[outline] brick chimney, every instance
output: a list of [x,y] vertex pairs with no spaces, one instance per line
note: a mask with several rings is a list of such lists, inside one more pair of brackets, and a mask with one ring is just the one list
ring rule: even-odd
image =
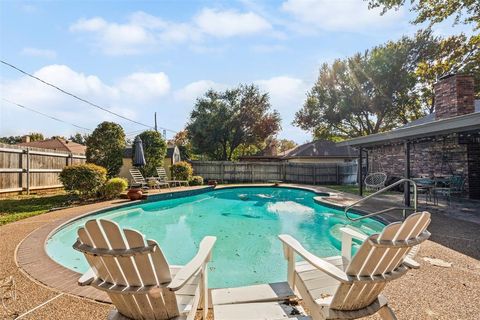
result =
[[26,135],[22,137],[22,142],[25,143],[29,143],[31,140],[29,135]]
[[268,144],[266,148],[263,151],[263,155],[266,156],[277,156],[277,144],[275,140],[273,138]]
[[435,116],[436,120],[439,120],[472,113],[475,111],[474,100],[474,80],[473,76],[460,74],[451,75],[441,78],[434,86],[435,102],[434,100],[435,112]]

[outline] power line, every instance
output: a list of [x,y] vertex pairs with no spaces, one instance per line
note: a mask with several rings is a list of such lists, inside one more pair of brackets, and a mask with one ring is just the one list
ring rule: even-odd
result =
[[[90,105],[91,106],[99,109],[126,120],[148,128],[154,129],[154,127],[131,119],[119,114],[109,110],[105,107],[103,107],[95,103],[89,101],[65,90],[55,85],[33,75],[7,62],[3,60],[0,60],[1,63],[14,69],[21,73],[26,75],[45,84],[61,92],[74,98]],[[168,128],[159,127],[159,128],[175,133],[177,132]]]
[[65,123],[83,130],[92,131],[91,129],[76,125],[47,114],[41,112],[36,110],[17,103],[9,100],[2,97],[2,101],[3,100],[9,103],[17,106],[24,109],[41,115],[60,122]]

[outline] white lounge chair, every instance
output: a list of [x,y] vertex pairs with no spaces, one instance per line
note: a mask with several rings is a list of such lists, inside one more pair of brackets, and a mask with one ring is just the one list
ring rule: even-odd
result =
[[190,183],[186,180],[176,180],[175,176],[173,180],[167,180],[167,176],[166,171],[164,167],[157,167],[157,172],[159,179],[162,179],[159,181],[163,181],[167,182],[172,183],[175,185],[178,183],[180,187],[184,183],[187,187],[189,184]]
[[158,177],[157,178],[160,182],[172,184],[175,186],[178,184],[180,186],[184,183],[185,183],[187,187],[188,185],[189,184],[187,180],[175,180],[177,179],[172,180],[168,180],[167,174],[165,168],[161,167],[158,167],[156,168]]
[[[399,278],[409,270],[406,260],[409,253],[413,247],[426,240],[431,235],[426,229],[430,222],[430,213],[426,212],[411,214],[404,222],[396,222],[385,227],[382,233],[369,236],[363,243],[351,260],[352,238],[356,238],[360,233],[348,228],[342,228],[342,256],[320,258],[306,250],[298,241],[288,235],[280,235],[279,239],[283,242],[285,256],[288,262],[288,283],[300,293],[313,319],[355,319],[371,315],[378,312],[382,319],[396,319],[394,312],[388,305],[386,299],[381,293],[387,282]],[[296,263],[295,254],[297,254],[305,260]]]
[[211,253],[216,237],[207,236],[200,243],[197,255],[184,267],[170,267],[158,244],[152,240],[145,241],[143,236],[138,231],[127,229],[121,229],[115,222],[99,219],[86,222],[85,227],[78,229],[78,239],[73,247],[84,254],[91,268],[78,281],[79,285],[90,285],[107,293],[117,310],[112,311],[107,318],[116,320],[127,319],[184,319],[193,320],[200,302],[203,301],[203,320],[207,317],[208,306],[207,264],[211,257]]
[[150,187],[149,185],[149,181],[152,181],[153,181],[155,187],[159,187],[163,185],[170,187],[170,185],[166,182],[161,182],[159,181],[155,178],[150,179],[147,181],[143,176],[139,169],[135,168],[131,168],[130,170],[129,168],[130,175],[132,176],[133,184],[139,185],[142,187],[146,187],[146,188]]

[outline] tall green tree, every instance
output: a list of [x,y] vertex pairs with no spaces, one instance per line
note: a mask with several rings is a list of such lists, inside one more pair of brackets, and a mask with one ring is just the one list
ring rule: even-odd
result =
[[320,70],[318,80],[308,94],[303,108],[296,113],[294,124],[305,130],[313,131],[314,137],[336,140],[367,135],[390,130],[423,115],[415,87],[417,82],[415,72],[418,63],[426,54],[424,49],[425,35],[421,33],[414,38],[404,37],[395,42],[390,41],[385,44],[355,55],[346,59],[337,59],[331,65],[323,64]]
[[71,141],[84,145],[86,145],[86,142],[88,138],[88,134],[82,134],[77,132],[76,134],[70,136],[69,139]]
[[[152,130],[147,130],[138,135],[142,141],[143,148],[146,164],[143,168],[139,168],[145,176],[157,176],[156,168],[163,166],[163,161],[165,157],[167,148],[167,144],[163,137],[159,132]],[[134,143],[132,149],[132,155],[136,154],[135,153],[135,149],[136,145]]]
[[406,4],[410,4],[411,10],[417,14],[416,18],[411,22],[414,24],[427,23],[431,26],[443,22],[448,19],[453,19],[453,24],[462,24],[473,27],[472,34],[468,37],[464,34],[454,35],[438,41],[437,45],[431,48],[431,59],[426,61],[423,65],[419,65],[417,73],[420,82],[425,84],[423,95],[425,102],[429,107],[428,111],[432,112],[433,108],[432,84],[440,77],[447,74],[456,73],[466,73],[475,76],[475,89],[476,97],[480,99],[480,32],[480,2],[475,0],[368,0],[370,8],[381,7],[384,13],[392,9],[397,10]]
[[478,0],[403,0],[368,0],[369,6],[371,8],[381,7],[384,13],[389,10],[393,9],[397,10],[406,3],[411,4],[411,11],[415,12],[417,15],[413,22],[415,24],[427,22],[431,24],[439,23],[451,17],[453,18],[455,23],[473,24],[476,30],[480,28],[480,6]]
[[271,109],[268,93],[262,93],[256,85],[240,85],[239,87],[221,92],[210,90],[202,97],[198,99],[192,112],[187,126],[188,136],[193,148],[194,152],[214,160],[232,160],[236,150],[239,146],[258,145],[268,137],[277,133],[280,129],[280,117],[278,112]]
[[33,133],[29,133],[30,141],[40,141],[44,140],[44,135],[42,133],[36,132],[31,132]]
[[107,169],[107,173],[108,177],[112,177],[118,175],[123,162],[123,156],[125,148],[125,134],[123,129],[120,125],[113,122],[101,122],[96,128],[91,135],[87,138],[86,145],[87,147],[86,152],[87,162],[93,163],[101,166]]

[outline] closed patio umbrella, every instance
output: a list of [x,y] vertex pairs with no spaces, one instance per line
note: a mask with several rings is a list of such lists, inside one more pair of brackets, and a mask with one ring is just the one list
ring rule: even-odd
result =
[[133,160],[133,165],[137,167],[141,167],[145,166],[146,163],[143,149],[142,140],[137,136],[134,141],[135,148],[135,152]]

